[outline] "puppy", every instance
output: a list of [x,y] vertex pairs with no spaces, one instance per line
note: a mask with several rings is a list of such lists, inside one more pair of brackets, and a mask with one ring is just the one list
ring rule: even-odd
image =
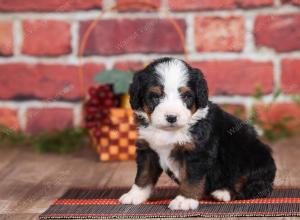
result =
[[[234,199],[248,199],[268,196],[271,192],[276,170],[276,166],[272,157],[270,148],[259,140],[253,127],[245,123],[232,115],[225,112],[218,106],[208,100],[208,90],[207,83],[201,71],[190,66],[182,60],[171,58],[163,58],[154,61],[144,69],[136,73],[129,90],[131,106],[135,113],[139,137],[136,144],[137,152],[137,174],[131,190],[120,198],[120,202],[124,204],[141,204],[149,198],[152,190],[164,170],[179,186],[179,195],[169,203],[169,208],[173,210],[183,210],[196,209],[199,204],[198,200],[201,195],[211,197],[219,201],[227,202]],[[200,185],[204,183],[202,191]]]

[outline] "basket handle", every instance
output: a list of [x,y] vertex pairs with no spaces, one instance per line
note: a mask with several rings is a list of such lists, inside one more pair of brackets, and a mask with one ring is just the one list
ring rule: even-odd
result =
[[[139,7],[142,9],[157,9],[159,8],[155,5],[151,3],[146,2],[136,1],[133,0],[132,2],[118,3],[107,9],[102,11],[101,12],[96,18],[88,27],[84,34],[81,43],[80,41],[79,54],[79,69],[78,73],[79,79],[80,93],[83,98],[85,94],[85,85],[83,67],[80,57],[81,58],[84,52],[84,50],[86,46],[87,41],[92,31],[96,26],[104,14],[107,12],[120,9],[125,9],[129,8],[133,6],[135,7]],[[175,19],[171,17],[169,13],[165,11],[166,17],[168,19],[175,29],[180,39],[181,44],[184,52],[184,60],[188,61],[187,48],[186,50],[185,40],[185,36],[179,25]]]

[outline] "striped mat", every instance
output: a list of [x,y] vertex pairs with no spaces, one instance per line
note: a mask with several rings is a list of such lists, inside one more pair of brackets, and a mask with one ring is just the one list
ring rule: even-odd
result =
[[169,203],[178,193],[177,188],[171,188],[156,188],[150,200],[143,204],[135,206],[133,205],[123,205],[118,202],[118,199],[121,195],[129,190],[129,188],[104,188],[100,189],[74,188],[70,189],[60,198],[56,200],[50,208],[40,215],[40,219],[89,219],[120,218],[158,218],[171,217],[175,218],[190,217],[201,217],[220,218],[248,216],[271,216],[275,217],[290,216],[300,216],[300,189],[284,188],[280,188],[274,189],[272,194],[268,198],[264,198],[247,200],[237,200],[225,203],[208,200],[200,200],[200,204],[197,210],[181,211],[173,211],[167,208]]

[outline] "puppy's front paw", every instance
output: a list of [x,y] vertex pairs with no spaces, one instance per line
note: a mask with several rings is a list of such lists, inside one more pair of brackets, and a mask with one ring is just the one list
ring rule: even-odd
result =
[[134,184],[131,189],[128,193],[126,193],[120,197],[119,201],[123,204],[132,204],[137,205],[142,203],[146,201],[149,197],[150,196],[152,187],[151,186],[143,187],[145,188],[138,187],[138,186]]
[[178,195],[176,198],[171,201],[168,207],[172,210],[187,210],[191,209],[193,210],[198,208],[199,203],[200,202],[194,199],[183,197],[185,196]]
[[215,199],[219,201],[228,202],[231,200],[231,196],[229,191],[225,189],[220,189],[216,190],[210,194],[213,196],[214,200]]
[[146,199],[142,197],[140,197],[134,194],[134,193],[129,192],[125,194],[120,197],[119,201],[123,204],[132,204],[137,205],[142,203],[146,201],[148,199]]

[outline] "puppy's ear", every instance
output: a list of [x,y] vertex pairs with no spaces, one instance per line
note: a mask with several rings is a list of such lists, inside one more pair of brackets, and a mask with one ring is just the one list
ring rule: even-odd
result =
[[130,85],[129,89],[130,101],[131,106],[133,110],[137,110],[142,109],[143,105],[142,96],[141,92],[142,94],[143,83],[142,76],[143,72],[141,71],[139,71],[134,74],[133,81]]
[[197,108],[203,108],[207,106],[208,102],[208,89],[207,82],[201,70],[197,69],[198,68],[193,68],[192,70],[193,78],[192,82],[194,85],[194,90],[196,94],[196,104]]

